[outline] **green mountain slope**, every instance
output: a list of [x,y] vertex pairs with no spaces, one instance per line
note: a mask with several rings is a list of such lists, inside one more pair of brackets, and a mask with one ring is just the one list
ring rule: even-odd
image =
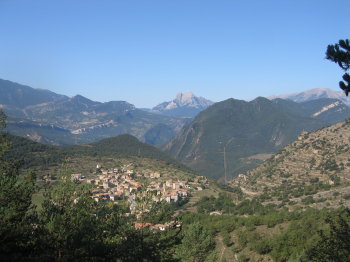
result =
[[7,133],[5,137],[10,141],[11,145],[10,149],[6,156],[9,159],[23,161],[24,167],[25,168],[35,167],[43,169],[53,165],[61,164],[66,159],[77,157],[81,158],[88,157],[92,157],[96,158],[103,157],[110,157],[115,158],[129,156],[144,158],[148,158],[163,161],[169,165],[184,170],[189,171],[189,168],[179,163],[158,149],[150,145],[141,142],[136,138],[130,135],[126,134],[101,140],[97,142],[89,144],[69,146],[55,146],[38,143],[22,137],[12,135]]
[[156,145],[160,145],[166,143],[169,139],[170,138],[176,135],[175,131],[168,126],[164,124],[159,124],[151,128],[146,132],[144,136],[145,140],[146,143]]
[[326,125],[327,123],[319,120],[301,116],[281,109],[276,104],[269,100],[264,98],[258,98],[250,102],[240,101],[242,100],[229,99],[215,104],[199,114],[194,121],[184,128],[182,132],[163,147],[163,150],[200,173],[212,178],[222,178],[224,174],[224,148],[226,153],[227,171],[228,177],[233,177],[259,164],[264,156],[260,155],[275,152],[293,140],[304,130],[314,130]]

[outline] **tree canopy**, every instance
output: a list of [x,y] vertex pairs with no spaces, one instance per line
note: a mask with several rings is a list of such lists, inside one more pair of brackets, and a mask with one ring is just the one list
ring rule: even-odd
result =
[[345,75],[344,73],[343,78],[344,81],[340,81],[339,84],[340,87],[345,93],[347,97],[350,91],[350,76],[347,72],[350,68],[350,44],[348,39],[345,40],[341,40],[336,44],[332,45],[328,45],[326,53],[326,59],[327,59],[336,63],[345,71]]
[[329,232],[325,231],[321,231],[319,232],[321,240],[308,252],[308,261],[327,262],[335,261],[344,262],[350,260],[350,209],[343,209],[340,213],[334,214],[330,216],[326,219],[327,224],[329,224]]

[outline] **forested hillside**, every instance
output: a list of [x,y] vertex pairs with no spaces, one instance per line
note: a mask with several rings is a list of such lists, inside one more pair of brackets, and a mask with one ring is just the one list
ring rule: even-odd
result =
[[304,130],[315,130],[326,125],[324,121],[312,118],[306,115],[298,114],[286,107],[283,109],[270,100],[261,97],[249,102],[240,100],[230,99],[217,103],[202,112],[174,138],[163,147],[162,149],[179,161],[187,165],[200,173],[212,178],[219,179],[223,179],[225,171],[224,158],[226,158],[226,172],[229,179],[256,166],[266,158],[266,154],[270,154],[276,152],[284,146],[295,139]]

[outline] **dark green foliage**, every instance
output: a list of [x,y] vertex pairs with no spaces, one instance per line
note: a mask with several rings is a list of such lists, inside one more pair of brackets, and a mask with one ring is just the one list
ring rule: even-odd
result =
[[9,144],[1,130],[1,129],[5,127],[5,116],[0,110],[0,257],[5,260],[18,260],[32,250],[35,245],[35,240],[32,236],[36,234],[35,230],[36,216],[31,201],[31,197],[35,190],[35,174],[31,172],[27,172],[23,177],[19,177],[18,167],[18,163],[6,161],[4,158],[4,153],[8,150]]
[[168,221],[172,220],[172,217],[176,209],[175,202],[174,204],[170,204],[165,202],[153,202],[149,213],[145,214],[143,218],[145,222],[146,221],[155,224],[160,224],[165,223]]
[[[293,212],[283,211],[270,213],[266,215],[260,215],[244,217],[240,216],[210,216],[203,214],[183,214],[181,218],[184,224],[190,224],[199,222],[208,230],[214,234],[220,234],[223,238],[225,245],[233,245],[233,249],[242,254],[247,254],[243,249],[248,249],[262,255],[269,255],[275,261],[309,261],[306,254],[312,249],[320,238],[318,235],[319,230],[324,228],[324,220],[329,214],[333,213],[335,217],[339,215],[339,210],[321,210],[307,209],[306,211],[300,212]],[[237,243],[232,243],[231,239],[228,238],[229,232],[236,235]],[[277,232],[272,235],[266,233],[272,230]]]
[[237,215],[243,215],[262,214],[266,214],[274,210],[274,206],[263,206],[259,201],[255,199],[251,200],[247,200],[241,201],[237,206],[234,202],[234,199],[227,194],[220,193],[218,198],[212,197],[214,196],[208,197],[202,197],[197,203],[197,211],[200,213],[209,213],[213,211],[221,211],[226,214]]
[[[45,188],[44,200],[41,211],[36,212],[32,203],[32,197],[35,190],[35,176],[31,171],[20,177],[16,163],[2,158],[8,147],[6,136],[0,135],[0,256],[2,261],[136,261],[174,261],[174,247],[179,244],[179,229],[169,229],[164,232],[134,229],[133,218],[124,216],[119,206],[95,202],[91,197],[89,188],[71,180],[67,169],[62,169],[59,182],[51,184],[48,188]],[[155,219],[160,222],[170,217],[173,213],[171,208],[165,206],[158,211],[159,215]],[[4,118],[0,112],[0,119]]]
[[273,245],[269,239],[257,239],[254,243],[253,241],[252,248],[253,250],[260,254],[267,254],[271,252],[273,248]]
[[215,243],[211,235],[201,224],[197,223],[192,223],[186,231],[182,240],[181,245],[179,245],[176,251],[177,255],[182,261],[195,262],[200,262],[205,261],[206,257],[213,251],[215,247]]
[[[348,39],[344,40],[340,40],[337,44],[332,45],[328,45],[326,53],[326,59],[327,59],[336,63],[345,71],[348,71],[350,67],[350,44]],[[340,81],[339,84],[340,87],[345,93],[347,97],[350,91],[350,75],[346,73],[342,76],[344,81]]]
[[154,147],[144,143],[142,143],[132,136],[127,134],[105,139],[95,143],[83,145],[67,146],[63,147],[46,145],[29,140],[21,137],[5,134],[5,139],[11,142],[12,146],[6,154],[6,158],[9,160],[19,159],[23,160],[23,166],[27,168],[34,167],[46,168],[47,167],[53,165],[61,164],[65,159],[77,156],[81,157],[88,156],[94,157],[99,156],[133,156],[156,159],[163,161],[172,166],[182,170],[190,171],[190,169],[174,160],[164,153]]
[[320,191],[325,190],[329,190],[332,186],[328,184],[324,184],[322,181],[316,182],[318,180],[313,178],[311,179],[310,180],[311,184],[310,185],[300,184],[292,184],[287,181],[287,182],[278,187],[274,188],[272,189],[274,190],[267,191],[264,196],[260,197],[260,200],[264,198],[268,199],[272,197],[276,197],[280,200],[285,201],[290,199],[291,198],[296,197],[300,197],[306,195],[306,196],[315,194]]
[[223,239],[223,243],[228,247],[232,246],[233,243],[231,237],[230,233],[226,231],[223,231],[221,234]]
[[323,170],[334,171],[338,171],[339,169],[339,168],[334,158],[330,158],[328,159],[327,159],[320,164],[320,168],[325,169]]
[[[151,231],[147,229],[141,230],[134,229],[131,218],[125,217],[118,206],[95,202],[91,197],[88,188],[64,178],[62,182],[48,189],[40,212],[32,215],[32,220],[28,221],[28,205],[24,206],[23,202],[11,201],[16,204],[13,209],[10,205],[5,206],[1,194],[1,201],[2,221],[7,222],[1,226],[0,235],[1,246],[0,253],[5,260],[23,260],[46,261],[50,260],[71,261],[173,261],[174,247],[179,244],[178,229],[170,229],[163,232]],[[25,203],[31,204],[30,195]]]
[[294,256],[300,257],[304,256],[306,251],[310,249],[318,238],[317,236],[317,232],[322,225],[322,219],[329,213],[326,211],[319,211],[310,209],[302,213],[296,214],[297,216],[288,219],[292,221],[289,225],[286,231],[281,234],[275,236],[270,239],[269,242],[271,245],[271,252],[269,253],[275,261],[288,261],[288,259]]
[[230,184],[225,184],[217,183],[218,186],[225,191],[231,192],[237,194],[239,196],[243,195],[243,193],[240,187],[236,186],[228,185]]
[[308,196],[304,198],[303,197],[302,202],[307,205],[314,203],[315,203],[315,201],[312,196]]
[[245,248],[247,246],[248,242],[248,234],[247,236],[246,232],[242,231],[238,231],[237,235],[238,239],[238,244],[239,244],[241,248]]
[[319,232],[320,237],[320,241],[308,252],[308,261],[327,262],[331,262],[335,261],[340,262],[345,262],[350,261],[350,209],[346,209],[331,215],[327,217],[326,222],[329,226],[329,230],[323,230]]
[[147,229],[139,230],[134,229],[133,224],[133,219],[124,216],[122,211],[119,206],[101,202],[98,203],[93,200],[87,188],[67,179],[63,179],[63,182],[59,183],[47,191],[42,210],[39,214],[40,224],[42,231],[40,238],[42,242],[41,246],[41,252],[38,254],[32,254],[35,259],[46,260],[81,261],[172,261],[174,246],[178,244],[178,229],[170,229],[164,232],[151,231]]
[[246,254],[242,253],[238,256],[238,261],[241,262],[249,262],[250,260],[250,259]]
[[236,205],[233,203],[233,199],[228,196],[229,195],[223,194],[221,193],[218,198],[212,197],[214,196],[208,197],[202,197],[197,203],[197,211],[201,213],[208,213],[214,211],[222,211],[225,213],[231,214],[234,213]]
[[156,232],[145,229],[140,231],[133,229],[132,220],[124,216],[118,206],[101,203],[97,203],[90,197],[90,193],[83,187],[68,179],[64,182],[59,184],[51,190],[49,192],[43,205],[43,210],[40,214],[42,226],[44,230],[43,238],[45,238],[45,248],[46,252],[43,252],[46,258],[57,259],[68,261],[150,261],[172,261],[171,250],[178,240],[176,230],[170,230],[166,232]]
[[0,110],[0,130],[1,130],[6,127],[6,116],[2,110]]
[[339,185],[340,183],[340,177],[334,174],[330,176],[330,178],[334,183],[335,185]]

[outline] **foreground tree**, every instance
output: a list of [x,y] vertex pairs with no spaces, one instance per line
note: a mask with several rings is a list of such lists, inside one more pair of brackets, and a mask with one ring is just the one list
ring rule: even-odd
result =
[[19,260],[30,253],[35,251],[36,242],[37,226],[37,219],[32,202],[32,196],[35,191],[35,176],[33,172],[28,172],[22,177],[19,176],[18,163],[6,160],[4,155],[10,146],[2,130],[5,126],[5,121],[6,117],[2,111],[0,111],[0,257],[4,260]]
[[[8,160],[4,155],[10,147],[5,135],[1,130],[5,127],[5,116],[0,109],[0,261],[7,261],[136,261],[179,261],[174,257],[175,247],[179,244],[181,228],[169,228],[163,232],[147,229],[145,231],[134,229],[135,216],[126,216],[127,207],[102,201],[96,202],[91,196],[91,186],[71,180],[71,173],[66,166],[62,167],[58,180],[45,187],[44,200],[38,211],[32,203],[32,196],[36,189],[36,179],[34,173],[19,171],[19,166],[13,161]],[[157,223],[166,222],[170,219],[174,211],[168,205],[161,203],[154,205],[150,219]]]
[[327,262],[345,262],[350,261],[350,209],[346,209],[339,212],[337,212],[325,220],[329,225],[329,231],[323,231],[319,232],[321,240],[317,243],[315,247],[311,249],[308,253],[308,261]]
[[185,234],[182,240],[182,243],[178,246],[177,250],[177,254],[181,261],[194,262],[200,262],[205,261],[210,257],[214,258],[215,241],[209,232],[200,224],[197,222],[190,225]]
[[327,59],[336,63],[345,71],[345,75],[344,73],[343,78],[344,81],[340,81],[339,84],[340,87],[345,93],[347,97],[350,91],[350,75],[346,72],[349,70],[350,66],[350,44],[348,39],[345,40],[341,40],[336,44],[332,45],[328,45],[326,53],[326,59]]

